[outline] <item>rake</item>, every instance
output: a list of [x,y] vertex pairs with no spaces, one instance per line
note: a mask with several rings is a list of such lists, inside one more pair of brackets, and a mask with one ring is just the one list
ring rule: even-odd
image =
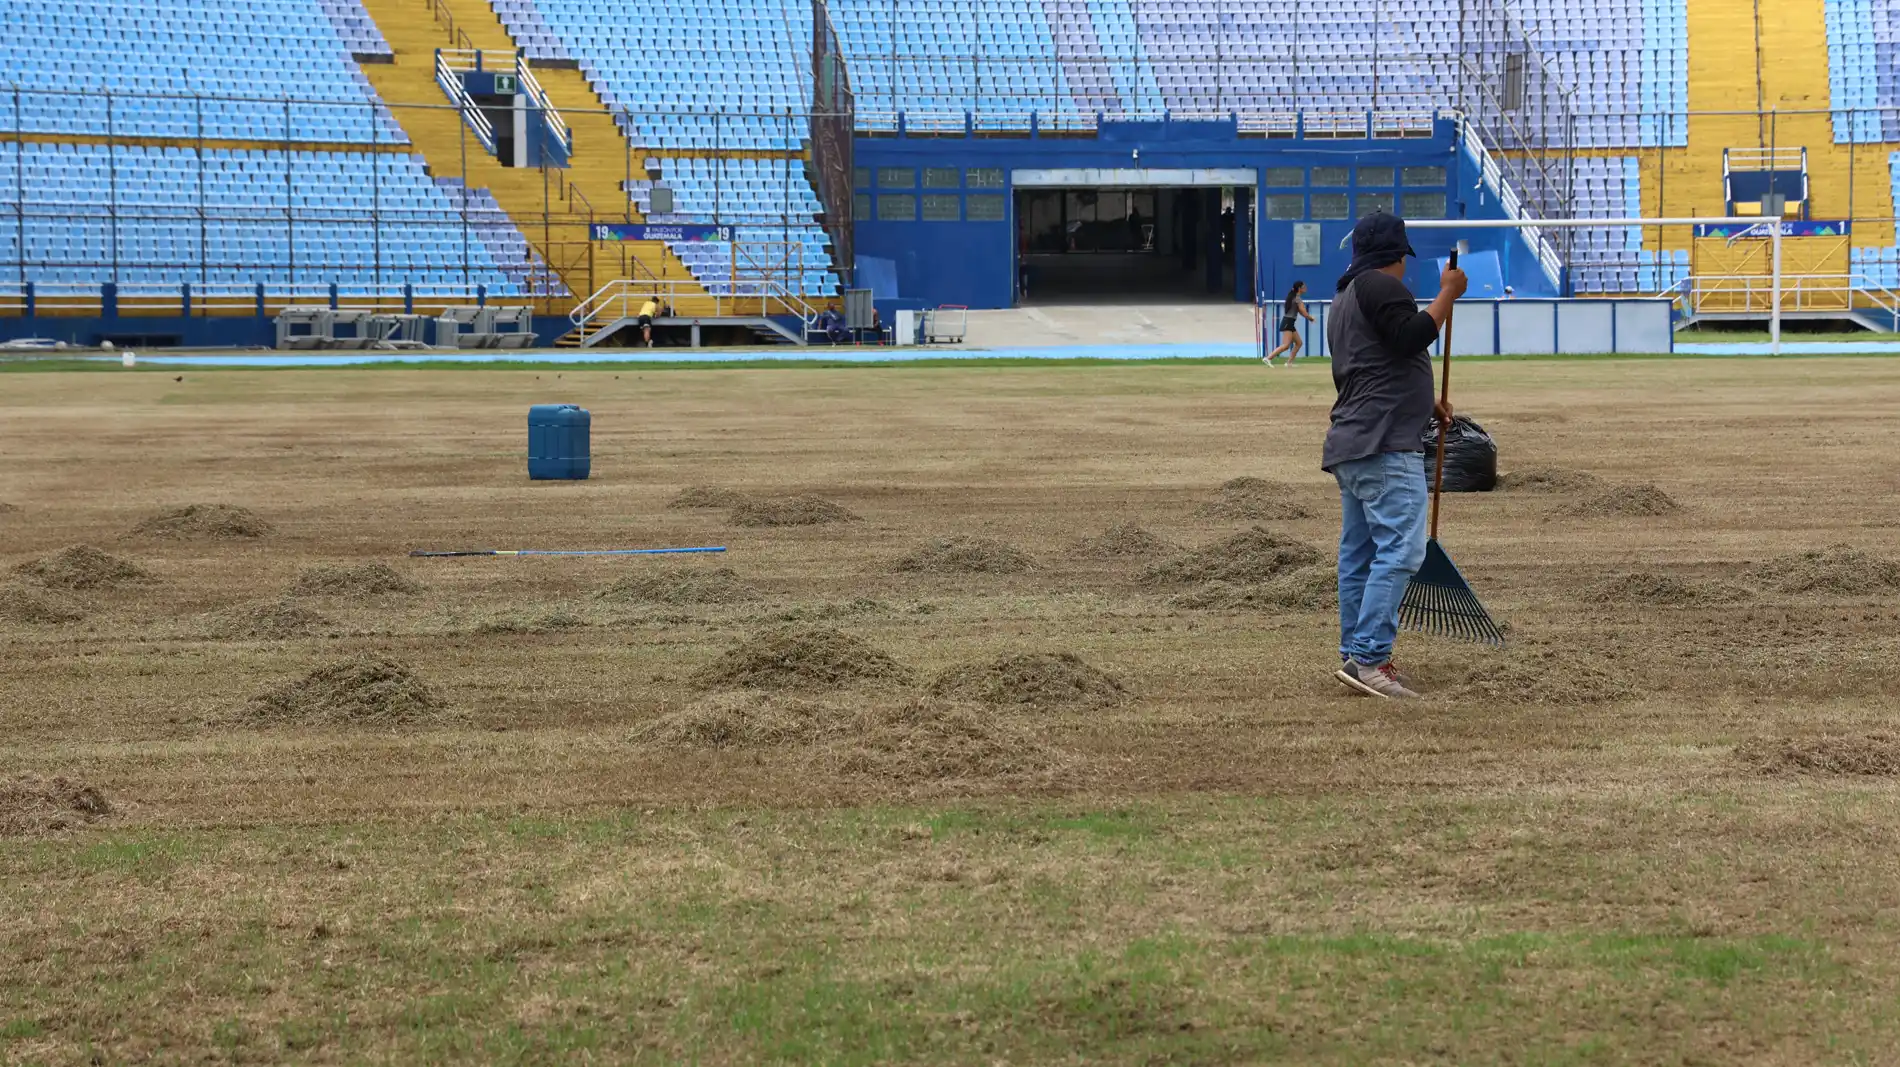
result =
[[[1399,623],[1406,629],[1449,638],[1501,646],[1505,644],[1503,633],[1487,612],[1460,571],[1440,545],[1438,535],[1448,425],[1440,419],[1436,456],[1436,470],[1432,491],[1429,537],[1423,564],[1411,578],[1399,609]],[[1448,402],[1452,346],[1452,316],[1448,308],[1442,348],[1443,380],[1440,397]],[[1457,267],[1457,251],[1452,251],[1449,263]]]

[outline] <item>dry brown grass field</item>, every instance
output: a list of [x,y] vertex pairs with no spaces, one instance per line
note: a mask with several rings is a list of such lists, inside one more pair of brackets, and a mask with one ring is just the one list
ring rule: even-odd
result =
[[[1503,652],[1405,636],[1398,659],[1430,697],[1402,706],[1352,697],[1330,680],[1337,631],[1326,592],[1337,497],[1316,459],[1331,391],[1324,365],[539,371],[200,371],[0,374],[0,1062],[1623,1063],[1900,1063],[1900,360],[1473,362],[1456,399],[1500,439],[1504,489],[1448,498],[1443,540],[1512,639]],[[525,480],[525,407],[565,400],[593,410],[595,478],[574,484]],[[726,544],[723,557],[408,559],[411,548],[597,548]]]

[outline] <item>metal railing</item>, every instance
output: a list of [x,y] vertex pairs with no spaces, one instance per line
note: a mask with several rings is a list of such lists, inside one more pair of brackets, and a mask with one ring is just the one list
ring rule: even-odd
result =
[[636,317],[641,306],[650,299],[665,308],[672,308],[675,318],[745,318],[795,316],[807,329],[820,311],[803,298],[770,279],[736,280],[728,285],[713,284],[716,291],[707,292],[698,282],[619,279],[609,282],[574,307],[568,318],[584,339],[618,322]]
[[[1900,324],[1900,296],[1862,273],[1831,273],[1786,274],[1781,278],[1779,306],[1783,313],[1819,313],[1876,310]],[[1775,283],[1771,275],[1688,275],[1657,295],[1674,298],[1684,311],[1692,315],[1723,314],[1768,314],[1777,307]]]
[[[503,70],[516,77],[517,87],[543,116],[552,134],[566,152],[572,152],[572,131],[529,67],[523,50],[488,49],[463,49],[437,49],[438,83],[442,82],[445,70],[451,74],[486,71]],[[461,107],[467,96],[465,92],[459,97],[444,84],[445,91]],[[479,106],[468,100],[468,106]]]
[[495,132],[492,123],[468,93],[456,68],[450,62],[450,56],[458,54],[455,50],[438,49],[436,53],[435,74],[437,83],[457,109],[466,123],[486,150],[493,155],[497,150]]
[[520,301],[525,297],[501,293],[482,285],[436,284],[337,285],[270,283],[255,284],[39,283],[0,282],[0,314],[21,318],[30,313],[38,317],[102,315],[110,306],[123,315],[194,317],[269,316],[291,306],[398,310],[422,314],[487,302]]
[[[1506,180],[1504,172],[1471,123],[1460,122],[1463,144],[1474,156],[1478,163],[1484,184],[1498,199],[1509,219],[1531,219],[1540,217],[1528,213],[1512,183]],[[1554,288],[1560,288],[1564,258],[1549,232],[1539,227],[1526,227],[1519,230],[1523,239],[1531,248],[1543,272]]]

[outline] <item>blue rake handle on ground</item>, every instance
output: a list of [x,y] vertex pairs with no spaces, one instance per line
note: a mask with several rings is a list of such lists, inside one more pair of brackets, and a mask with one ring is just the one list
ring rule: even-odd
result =
[[582,550],[460,550],[447,551],[413,550],[408,554],[412,557],[440,558],[445,557],[542,556],[619,556],[708,553],[722,553],[727,550],[724,546],[692,547],[637,549]]

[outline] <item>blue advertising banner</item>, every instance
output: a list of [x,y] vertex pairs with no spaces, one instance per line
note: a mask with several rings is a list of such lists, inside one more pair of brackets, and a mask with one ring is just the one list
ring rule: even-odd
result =
[[[1785,220],[1780,223],[1782,237],[1816,237],[1845,236],[1850,233],[1850,222],[1845,220]],[[1773,221],[1749,224],[1697,224],[1694,236],[1715,238],[1768,239],[1772,234]]]
[[732,227],[712,225],[677,225],[596,223],[593,227],[593,239],[597,241],[644,241],[653,240],[675,242],[728,242],[732,240]]

